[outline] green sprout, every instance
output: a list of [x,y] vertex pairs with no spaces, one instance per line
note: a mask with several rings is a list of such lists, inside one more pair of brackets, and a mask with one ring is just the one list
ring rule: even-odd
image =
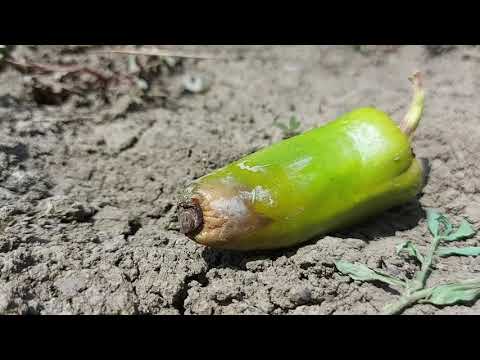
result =
[[13,45],[0,45],[0,68],[4,68],[3,67],[8,60],[9,60],[11,52],[13,51],[14,47]]
[[300,133],[300,129],[301,123],[297,120],[295,116],[291,116],[290,120],[288,125],[275,121],[274,124],[277,127],[282,130],[283,134],[284,139],[290,138],[299,134]]
[[368,45],[353,45],[353,49],[357,52],[364,55],[368,53]]
[[417,303],[426,303],[441,306],[472,303],[480,298],[480,278],[451,283],[442,284],[431,288],[426,288],[426,283],[432,271],[432,266],[435,256],[442,257],[455,256],[480,256],[480,247],[445,247],[444,244],[468,239],[474,236],[476,232],[470,224],[465,219],[456,230],[446,216],[435,211],[429,210],[427,218],[429,231],[434,236],[428,252],[424,257],[410,240],[397,246],[397,254],[404,253],[418,261],[421,267],[412,280],[405,281],[380,271],[371,269],[363,264],[354,264],[340,260],[335,263],[337,269],[342,273],[357,281],[379,281],[394,287],[402,288],[402,294],[399,300],[395,303],[387,305],[384,309],[383,314],[388,315],[400,314],[405,310]]
[[0,45],[0,64],[3,61],[6,56],[8,52],[8,48],[7,45]]

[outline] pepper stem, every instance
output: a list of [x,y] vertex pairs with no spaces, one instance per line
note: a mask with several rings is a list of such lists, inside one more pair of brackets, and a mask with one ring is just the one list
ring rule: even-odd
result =
[[413,85],[413,99],[409,109],[406,115],[400,125],[401,130],[408,136],[411,137],[417,128],[422,116],[424,108],[424,96],[425,98],[424,90],[422,84],[421,72],[417,72],[409,78]]

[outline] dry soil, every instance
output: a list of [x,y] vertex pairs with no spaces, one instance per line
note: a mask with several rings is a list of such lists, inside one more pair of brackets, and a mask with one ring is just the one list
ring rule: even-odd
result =
[[[464,216],[480,228],[480,129],[478,115],[480,111],[480,51],[474,47],[382,46],[185,46],[189,50],[225,55],[228,59],[206,60],[186,59],[180,60],[138,57],[136,64],[128,56],[99,53],[109,47],[73,46],[18,46],[10,49],[10,57],[20,64],[0,66],[0,314],[378,314],[384,305],[398,298],[396,291],[375,284],[356,282],[336,272],[334,260],[359,261],[407,279],[419,268],[414,261],[395,255],[395,246],[409,238],[423,251],[431,239],[425,223],[425,209],[432,207],[447,213],[457,223]],[[431,165],[430,181],[417,201],[389,211],[367,223],[313,241],[293,249],[263,253],[239,253],[210,250],[197,245],[178,232],[176,203],[179,192],[192,180],[235,159],[282,139],[282,131],[272,123],[298,117],[303,131],[330,121],[340,114],[360,106],[376,106],[400,121],[410,101],[411,89],[407,78],[417,69],[424,73],[427,95],[425,116],[413,142],[417,156],[428,159]],[[440,260],[428,284],[480,277],[480,258],[454,257]],[[417,304],[405,314],[479,314],[479,303],[441,308]],[[188,92],[185,82],[205,88],[203,92]],[[466,243],[479,245],[479,235]]]

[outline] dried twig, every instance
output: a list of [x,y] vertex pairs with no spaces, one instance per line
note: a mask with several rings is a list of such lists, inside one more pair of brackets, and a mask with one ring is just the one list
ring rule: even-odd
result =
[[143,55],[147,56],[168,57],[190,58],[193,59],[228,59],[228,57],[224,56],[203,53],[183,51],[181,50],[154,49],[142,50],[137,50],[123,49],[119,48],[121,49],[93,51],[96,53],[102,54],[109,53],[113,53],[131,55]]
[[105,86],[114,81],[118,81],[121,79],[129,80],[130,84],[134,84],[134,80],[130,76],[126,75],[118,75],[110,77],[90,68],[84,66],[68,65],[56,65],[33,63],[22,62],[10,58],[5,60],[5,62],[17,67],[24,69],[28,68],[46,73],[65,73],[64,76],[73,74],[78,73],[86,73],[93,76]]

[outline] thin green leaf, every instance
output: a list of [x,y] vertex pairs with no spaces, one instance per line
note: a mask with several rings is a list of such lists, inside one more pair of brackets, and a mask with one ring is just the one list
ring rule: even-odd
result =
[[443,225],[443,229],[441,229],[440,234],[444,237],[448,237],[453,231],[453,226],[447,218],[443,215],[441,215],[439,219],[441,225]]
[[380,271],[371,269],[365,265],[357,263],[355,264],[343,261],[336,261],[335,264],[338,270],[342,273],[349,276],[354,280],[361,281],[380,281],[387,284],[397,286],[405,286],[405,283],[401,280]]
[[419,252],[415,245],[410,241],[407,241],[397,246],[396,253],[397,251],[397,255],[403,252],[405,252],[410,256],[416,258],[419,262],[423,264],[424,260],[424,259],[423,255]]
[[439,234],[440,224],[439,219],[441,216],[441,214],[433,210],[427,210],[427,219],[428,227],[431,233],[436,238]]
[[290,120],[290,130],[292,131],[297,130],[300,126],[301,125],[299,121],[294,117],[293,116]]
[[436,305],[450,305],[462,303],[469,303],[476,300],[480,298],[480,280],[470,280],[459,283],[455,283],[442,285],[436,287],[432,289],[431,295],[421,302],[427,302]]
[[442,236],[443,237],[448,237],[453,230],[453,226],[450,222],[448,218],[442,214],[437,212],[433,210],[427,210],[427,217],[428,227],[433,236],[436,237]]
[[446,257],[455,255],[462,256],[479,256],[480,254],[480,247],[465,247],[461,248],[453,247],[440,247],[437,251],[437,255],[441,257]]
[[470,223],[465,220],[463,220],[463,221],[456,231],[452,234],[451,234],[444,239],[446,241],[451,241],[464,240],[472,237],[476,234],[476,230],[474,229]]

